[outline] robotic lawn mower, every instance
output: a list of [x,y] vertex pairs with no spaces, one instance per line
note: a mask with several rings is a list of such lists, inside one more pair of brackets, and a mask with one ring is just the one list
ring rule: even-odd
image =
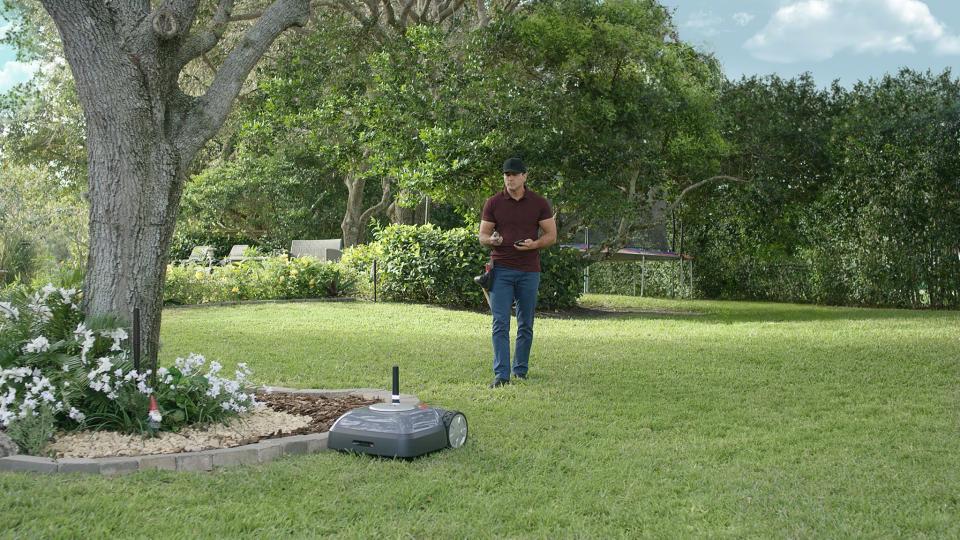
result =
[[468,427],[466,417],[461,412],[399,402],[399,366],[393,366],[392,403],[380,403],[351,410],[338,418],[329,431],[328,447],[335,450],[388,457],[411,458],[447,448],[460,448],[467,441]]

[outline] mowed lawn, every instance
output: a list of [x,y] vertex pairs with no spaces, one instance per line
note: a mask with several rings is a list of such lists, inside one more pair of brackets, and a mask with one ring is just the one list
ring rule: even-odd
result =
[[401,389],[433,404],[465,412],[471,433],[466,447],[407,462],[329,453],[283,459],[269,464],[196,474],[153,472],[114,478],[0,474],[0,537],[385,537],[389,538],[580,537],[960,537],[960,313],[834,308],[755,303],[649,300],[593,295],[582,302],[621,311],[599,315],[587,312],[538,318],[529,380],[491,391],[489,314],[425,306],[355,302],[281,303],[165,310],[162,336],[163,362],[196,351],[230,366],[246,361],[260,384],[316,388],[388,387],[390,365],[401,365]]

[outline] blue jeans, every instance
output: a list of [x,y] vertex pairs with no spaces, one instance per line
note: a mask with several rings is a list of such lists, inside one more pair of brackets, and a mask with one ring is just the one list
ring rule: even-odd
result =
[[511,372],[510,357],[510,339],[511,309],[516,298],[517,337],[512,373],[522,376],[526,375],[533,336],[534,315],[540,278],[540,272],[527,272],[501,266],[495,266],[493,272],[493,281],[490,291],[491,308],[493,313],[492,334],[494,356],[493,369],[496,378],[509,380]]

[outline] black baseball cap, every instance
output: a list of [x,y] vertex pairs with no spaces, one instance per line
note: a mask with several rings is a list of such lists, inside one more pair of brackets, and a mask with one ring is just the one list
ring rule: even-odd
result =
[[513,157],[507,159],[503,164],[503,172],[505,173],[509,172],[526,173],[527,170],[524,164],[520,158]]

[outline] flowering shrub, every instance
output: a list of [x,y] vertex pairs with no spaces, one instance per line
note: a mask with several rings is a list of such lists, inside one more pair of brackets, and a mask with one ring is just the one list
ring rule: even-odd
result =
[[168,266],[163,298],[166,303],[187,304],[248,300],[315,298],[343,296],[354,292],[356,280],[352,272],[346,270],[336,263],[324,262],[312,257],[302,257],[290,259],[286,254],[259,260],[250,260],[221,267],[186,267]]
[[[83,321],[79,306],[82,293],[74,289],[62,289],[48,285],[38,292],[21,293],[0,303],[0,428],[6,428],[12,437],[22,432],[20,444],[26,451],[35,448],[37,444],[21,444],[38,430],[45,430],[52,426],[39,425],[37,419],[47,417],[58,427],[66,429],[86,428],[148,433],[154,429],[177,430],[188,424],[219,421],[249,410],[256,402],[244,389],[250,372],[242,363],[232,378],[223,377],[220,363],[207,361],[199,354],[176,360],[173,366],[159,369],[155,376],[149,369],[139,372],[133,368],[127,330],[113,318],[105,317]],[[155,397],[156,411],[150,411],[151,396]],[[29,430],[22,428],[27,425],[36,427]]]

